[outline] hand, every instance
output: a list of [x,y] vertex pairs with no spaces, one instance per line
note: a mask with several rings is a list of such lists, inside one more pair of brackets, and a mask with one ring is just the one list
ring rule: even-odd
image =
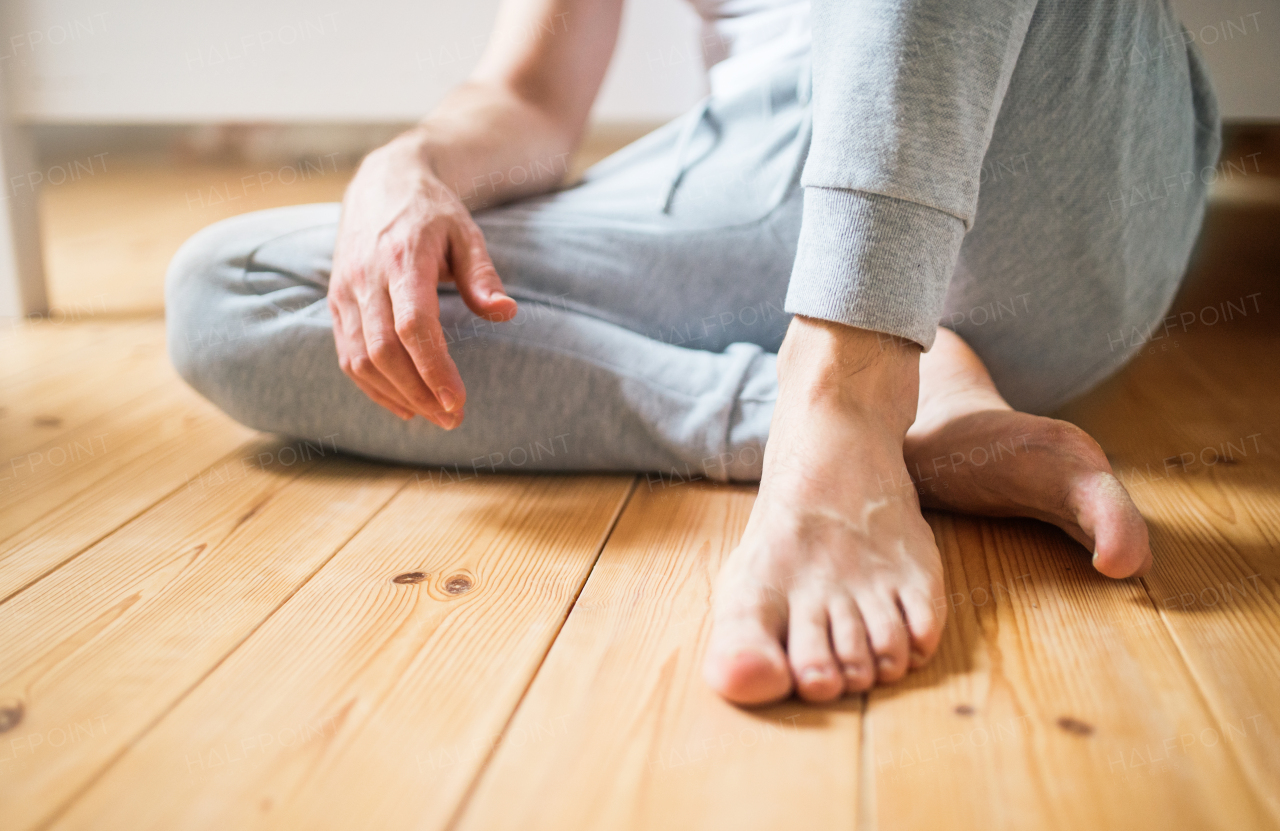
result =
[[465,388],[448,349],[439,320],[438,284],[453,280],[466,306],[478,316],[500,322],[516,315],[516,302],[507,295],[486,250],[482,233],[461,200],[436,177],[422,155],[412,132],[373,152],[364,160],[345,194],[328,295],[340,367],[369,398],[406,421],[417,414],[446,429],[454,429],[463,419]]

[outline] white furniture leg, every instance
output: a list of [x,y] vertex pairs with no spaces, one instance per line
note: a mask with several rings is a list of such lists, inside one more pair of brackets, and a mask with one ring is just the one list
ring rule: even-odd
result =
[[0,72],[0,319],[47,313],[48,306],[39,229],[37,184],[40,178],[27,131],[9,118],[9,102],[6,73]]

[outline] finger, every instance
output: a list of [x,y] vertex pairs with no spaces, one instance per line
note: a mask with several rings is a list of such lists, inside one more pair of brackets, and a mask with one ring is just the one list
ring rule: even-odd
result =
[[349,330],[340,333],[335,330],[339,345],[339,363],[343,371],[367,397],[404,420],[412,419],[414,412],[404,399],[376,368],[366,353],[363,338],[358,329],[354,337]]
[[460,413],[465,403],[465,387],[455,364],[448,351],[445,334],[439,320],[439,301],[435,280],[416,273],[393,279],[388,289],[395,330],[401,344],[406,351],[421,383],[428,389],[445,413]]
[[506,294],[501,280],[487,252],[482,231],[469,217],[463,217],[451,227],[449,235],[449,262],[452,275],[460,294],[468,308],[477,315],[493,321],[504,321],[514,317],[517,311],[516,301]]
[[457,412],[446,412],[442,404],[427,386],[406,349],[397,331],[390,296],[379,292],[368,297],[361,307],[365,346],[374,365],[419,414],[445,429],[453,429],[460,420]]
[[343,324],[344,318],[339,305],[331,300],[329,304],[334,325],[335,343],[341,369],[366,396],[403,420],[410,420],[414,414],[412,410],[395,389],[381,375],[366,354],[363,338],[358,325],[358,316],[348,316],[348,321],[354,318],[356,322],[354,335],[350,326]]
[[348,310],[344,315],[343,306],[330,297],[330,310],[334,325],[335,343],[341,369],[368,397],[403,419],[411,419],[414,413],[402,396],[381,375],[368,358],[359,324],[358,310]]

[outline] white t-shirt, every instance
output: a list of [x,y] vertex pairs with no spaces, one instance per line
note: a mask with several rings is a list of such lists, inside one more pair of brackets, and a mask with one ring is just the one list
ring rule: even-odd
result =
[[689,0],[703,21],[701,44],[713,91],[727,91],[728,87],[752,83],[759,75],[778,63],[807,55],[811,41],[809,0]]

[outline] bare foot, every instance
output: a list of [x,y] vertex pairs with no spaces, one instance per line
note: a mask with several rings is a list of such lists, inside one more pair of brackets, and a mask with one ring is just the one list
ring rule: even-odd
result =
[[[744,705],[774,701],[795,692],[808,701],[824,701],[897,679],[929,658],[936,648],[944,621],[940,561],[930,532],[919,513],[917,490],[924,505],[993,516],[1029,516],[1056,524],[1092,551],[1098,572],[1117,578],[1143,574],[1152,566],[1146,525],[1097,444],[1075,425],[1014,411],[1000,396],[981,361],[957,335],[941,329],[933,350],[919,361],[919,400],[915,423],[906,431],[901,407],[910,397],[903,387],[917,378],[913,360],[868,358],[860,331],[797,317],[797,338],[789,335],[778,365],[782,385],[758,497],[742,540],[723,567],[716,589],[714,626],[704,666],[706,681],[725,698]],[[815,359],[815,343],[838,357],[824,363]],[[894,443],[904,430],[904,465]],[[910,346],[887,353],[914,356]]]
[[922,518],[915,488],[883,486],[908,476],[902,453],[904,436],[917,407],[919,347],[881,349],[882,338],[863,330],[797,317],[779,355],[780,394],[765,455],[761,487],[742,539],[723,567],[716,586],[713,630],[704,665],[704,678],[724,698],[747,705],[782,699],[794,690],[806,701],[825,701],[898,679],[930,657],[939,642],[945,614],[941,563],[931,530]]
[[904,449],[907,466],[925,506],[993,516],[1028,516],[1057,525],[1092,552],[1094,567],[1105,576],[1123,578],[1146,573],[1152,562],[1145,522],[1111,468],[1100,446],[1080,428],[1062,421],[1014,411],[998,393],[983,363],[961,338],[946,329],[939,329],[934,347],[920,362],[921,387],[917,419],[907,433]]

